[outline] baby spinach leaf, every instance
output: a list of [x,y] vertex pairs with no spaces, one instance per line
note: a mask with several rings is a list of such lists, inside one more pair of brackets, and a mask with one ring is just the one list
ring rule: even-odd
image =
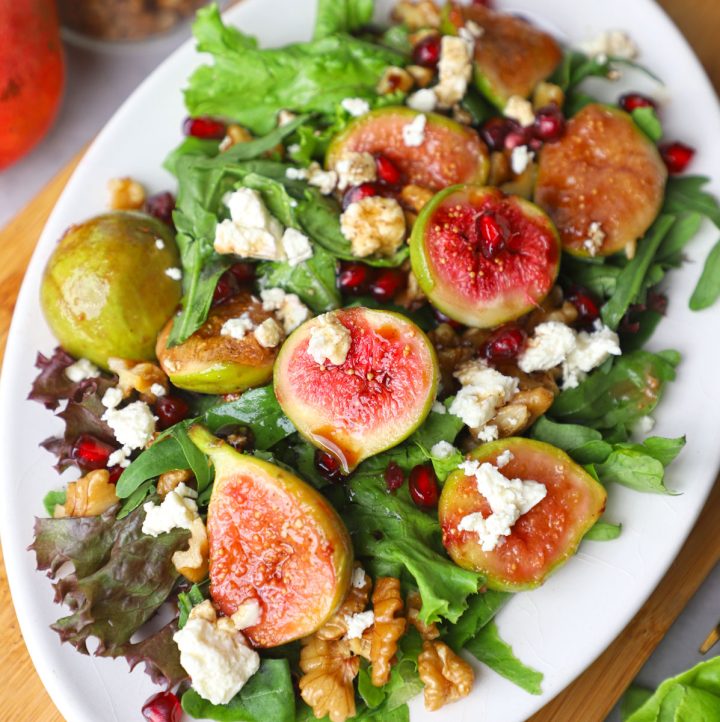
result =
[[552,445],[569,452],[590,442],[601,440],[603,435],[595,429],[577,424],[563,424],[555,422],[542,415],[533,426],[530,432],[530,437]]
[[295,696],[288,661],[284,659],[262,659],[260,669],[249,680],[236,696],[226,704],[216,705],[203,698],[191,687],[183,694],[181,702],[184,711],[194,719],[210,719],[222,722],[295,722]]
[[668,494],[672,493],[664,486],[664,467],[662,463],[653,457],[634,448],[615,448],[605,462],[595,465],[595,470],[601,481],[605,484],[614,482],[638,491]]
[[600,520],[593,525],[583,538],[584,540],[597,541],[608,541],[616,539],[620,536],[622,529],[622,524],[614,524]]
[[720,204],[714,196],[702,188],[710,182],[709,178],[702,176],[671,176],[667,181],[665,200],[662,213],[679,214],[689,212],[696,212],[709,219],[720,229]]
[[[387,65],[403,64],[405,58],[391,50],[340,33],[303,43],[294,44],[278,49],[258,49],[255,41],[234,28],[224,25],[216,6],[212,5],[199,11],[193,29],[200,51],[211,53],[214,65],[201,66],[191,76],[185,94],[185,101],[191,115],[211,115],[232,118],[255,133],[266,133],[275,126],[277,113],[283,109],[301,112],[317,112],[331,117],[340,101],[348,97],[362,97],[368,99],[375,97],[375,86]],[[366,10],[362,0],[356,0],[354,18],[363,17]]]
[[562,260],[562,274],[569,282],[585,287],[600,298],[607,298],[614,294],[622,269],[606,262],[589,261],[575,258],[566,253]]
[[699,212],[687,212],[677,217],[675,222],[661,244],[655,256],[655,261],[667,266],[679,266],[682,261],[682,251],[686,245],[697,233],[704,218]]
[[125,518],[129,513],[133,511],[143,503],[147,497],[155,493],[157,487],[152,483],[152,479],[148,479],[140,484],[124,501],[121,506],[117,516],[118,520]]
[[689,304],[690,308],[695,311],[702,310],[709,307],[715,303],[720,295],[720,241],[718,241],[710,252],[705,261],[702,273],[692,294]]
[[566,93],[574,88],[588,77],[607,77],[610,70],[610,65],[607,56],[602,57],[598,56],[591,57],[580,51],[572,49],[567,49],[560,64],[551,76],[550,81],[560,86]]
[[627,265],[618,276],[613,294],[601,310],[602,317],[606,325],[613,329],[617,328],[622,318],[631,304],[636,301],[643,288],[645,279],[656,252],[664,238],[670,230],[675,220],[674,216],[666,215],[660,215],[644,238],[640,242],[635,256]]
[[313,38],[317,40],[339,33],[350,33],[363,27],[371,21],[374,8],[374,0],[319,0],[317,4],[315,26]]
[[662,126],[654,108],[650,106],[646,107],[640,107],[633,110],[631,114],[634,121],[650,140],[656,143],[662,138],[663,132]]
[[515,655],[511,647],[500,638],[497,626],[494,622],[490,623],[481,628],[477,635],[466,643],[465,648],[479,660],[491,668],[499,674],[532,694],[538,695],[542,693],[541,685],[543,678],[543,674],[523,664]]

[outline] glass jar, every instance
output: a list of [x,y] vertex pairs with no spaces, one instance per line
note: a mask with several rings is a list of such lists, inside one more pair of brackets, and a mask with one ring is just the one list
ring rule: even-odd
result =
[[83,35],[102,40],[137,40],[168,31],[178,23],[194,13],[200,7],[208,0],[58,0],[59,13],[63,26]]

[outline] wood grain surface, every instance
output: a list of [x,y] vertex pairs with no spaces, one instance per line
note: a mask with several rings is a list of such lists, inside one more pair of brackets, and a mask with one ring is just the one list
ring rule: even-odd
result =
[[[720,558],[720,484],[719,480],[694,530],[671,568],[651,597],[632,621],[592,666],[528,722],[602,722],[682,610]],[[0,556],[0,668],[3,672],[1,720],[9,722],[61,722],[62,718],[46,693],[33,667],[22,639],[11,602],[4,566]],[[47,217],[82,153],[62,171],[0,233],[0,357],[1,361],[15,300],[27,263]],[[688,38],[711,76],[716,88],[720,90],[720,55],[717,51],[717,38],[720,31],[720,2],[716,0],[659,0]],[[123,663],[118,661],[121,674]]]

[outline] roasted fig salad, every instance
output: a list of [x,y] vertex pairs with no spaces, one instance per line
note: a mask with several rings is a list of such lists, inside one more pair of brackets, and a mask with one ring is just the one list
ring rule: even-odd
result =
[[[215,5],[199,11],[194,29],[199,49],[212,57],[188,79],[185,139],[165,161],[178,187],[152,196],[132,177],[111,180],[111,210],[68,229],[47,264],[41,291],[42,310],[61,347],[40,357],[31,395],[65,420],[64,435],[43,441],[62,471],[76,468],[80,477],[47,494],[32,549],[69,612],[53,625],[63,641],[94,654],[142,662],[161,690],[141,710],[147,720],[177,721],[183,710],[195,718],[284,722],[315,719],[409,720],[408,699],[422,692],[427,709],[436,710],[469,694],[486,665],[531,693],[540,694],[542,673],[526,666],[500,637],[493,618],[515,592],[535,588],[574,554],[582,540],[612,541],[622,529],[602,514],[614,483],[643,492],[668,493],[663,476],[685,439],[650,436],[654,409],[680,361],[678,352],[643,349],[669,303],[660,285],[706,217],[720,227],[720,206],[703,188],[707,178],[681,175],[695,152],[681,143],[663,141],[662,110],[653,98],[633,92],[608,105],[586,94],[582,81],[642,72],[631,37],[608,31],[576,50],[522,19],[480,3],[460,5],[398,0],[390,27],[374,26],[372,0],[320,0],[313,40],[277,49],[259,49],[256,40],[224,24]],[[704,309],[720,295],[720,249],[713,249],[689,303]]]

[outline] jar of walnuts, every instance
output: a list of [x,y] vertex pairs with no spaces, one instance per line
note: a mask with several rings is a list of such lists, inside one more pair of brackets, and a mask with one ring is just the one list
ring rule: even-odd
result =
[[136,40],[167,31],[207,2],[207,0],[57,0],[62,25],[85,36],[101,40]]

